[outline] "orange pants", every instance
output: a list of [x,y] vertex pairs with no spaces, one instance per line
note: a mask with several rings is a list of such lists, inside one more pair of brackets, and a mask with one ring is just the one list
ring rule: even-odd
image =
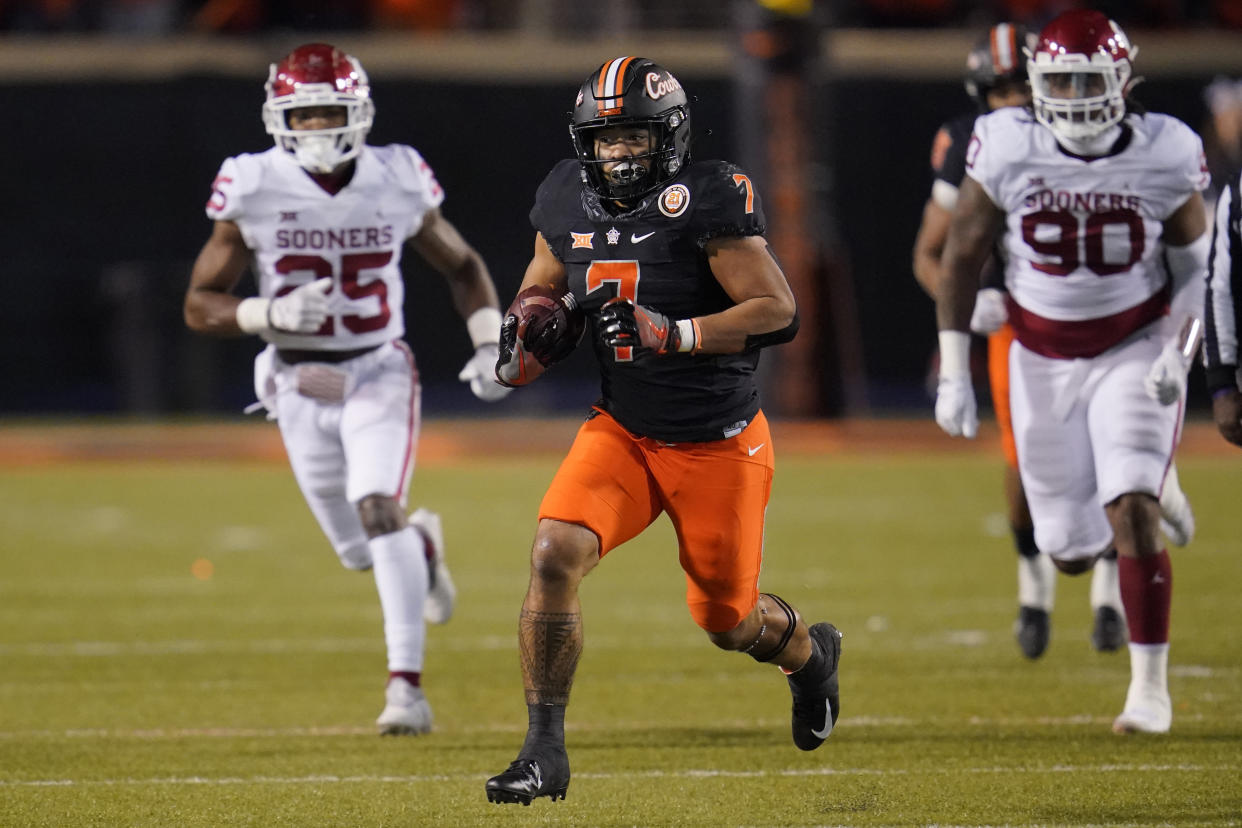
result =
[[731,631],[756,605],[763,546],[764,517],[775,469],[769,425],[761,411],[738,436],[720,441],[670,444],[630,434],[606,413],[600,412],[583,424],[541,503],[539,516],[588,527],[599,539],[601,557],[641,532],[663,512],[668,513],[679,540],[679,562],[687,578],[686,602],[696,623],[709,632]]
[[1011,345],[1014,340],[1014,332],[1010,324],[1006,324],[988,337],[988,359],[989,379],[995,414],[1000,432],[1003,452],[1009,466],[1016,469],[1018,465],[1016,446],[1013,430],[1010,403],[1009,372],[1009,354]]

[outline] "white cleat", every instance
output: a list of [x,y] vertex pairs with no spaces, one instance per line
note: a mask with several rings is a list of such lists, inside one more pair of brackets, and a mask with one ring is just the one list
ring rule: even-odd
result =
[[413,685],[405,679],[397,676],[390,679],[385,692],[386,706],[376,721],[379,735],[411,735],[427,733],[432,729],[432,712],[421,688]]
[[445,624],[451,617],[455,607],[456,589],[449,571],[445,562],[443,533],[440,516],[424,508],[419,508],[409,516],[409,523],[422,537],[430,552],[429,561],[429,588],[424,603],[423,615],[426,622],[432,624]]
[[1136,692],[1133,686],[1128,694],[1124,710],[1113,722],[1113,731],[1118,734],[1137,733],[1166,733],[1170,730],[1172,717],[1170,697],[1168,693],[1143,688]]
[[1161,528],[1171,544],[1183,548],[1193,539],[1195,528],[1195,518],[1189,501],[1180,486],[1176,466],[1171,465],[1165,479],[1159,502],[1161,511]]

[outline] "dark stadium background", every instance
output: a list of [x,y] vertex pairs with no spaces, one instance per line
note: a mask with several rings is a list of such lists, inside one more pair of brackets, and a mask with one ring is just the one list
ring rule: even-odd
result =
[[[269,147],[259,116],[265,71],[208,68],[170,73],[156,70],[0,73],[0,102],[9,119],[0,139],[5,159],[0,217],[4,289],[0,307],[0,416],[108,414],[164,415],[233,414],[251,402],[250,361],[259,346],[255,339],[215,340],[193,336],[183,327],[180,305],[191,262],[211,228],[202,211],[215,170],[225,156]],[[831,347],[818,343],[815,363],[800,380],[817,389],[817,414],[931,411],[924,385],[934,333],[933,310],[910,276],[910,248],[930,182],[927,161],[930,139],[941,120],[969,107],[951,54],[964,56],[970,33],[956,32],[939,71],[924,74],[860,67],[819,78],[808,119],[815,158],[807,158],[825,213],[836,220],[834,252],[856,299],[849,311],[860,333],[863,394],[845,405],[835,387],[839,373]],[[354,35],[351,48],[370,69],[377,115],[371,143],[410,142],[426,156],[449,194],[443,210],[487,259],[506,305],[520,279],[534,238],[526,217],[537,185],[552,163],[570,153],[565,120],[579,78],[613,52],[608,44],[571,74],[532,72],[529,80],[456,79],[393,70],[393,56],[372,62],[367,39]],[[469,347],[441,278],[410,256],[407,322],[424,380],[427,413],[491,414],[455,378]],[[738,137],[752,117],[739,102],[735,63],[681,62],[666,37],[648,55],[676,71],[692,96],[696,157],[747,161]],[[1198,128],[1206,115],[1201,91],[1215,73],[1201,54],[1191,70],[1147,71],[1137,97],[1152,110],[1170,112]],[[505,414],[575,409],[590,401],[594,382],[588,353],[582,349],[537,385],[503,403]],[[908,46],[913,57],[947,35],[923,33]],[[39,57],[53,67],[70,55],[51,45]],[[802,312],[826,322],[829,308],[802,303]],[[771,195],[761,172],[754,177],[760,194]],[[289,44],[288,36],[269,50],[276,59]],[[1218,55],[1235,63],[1242,48]]]

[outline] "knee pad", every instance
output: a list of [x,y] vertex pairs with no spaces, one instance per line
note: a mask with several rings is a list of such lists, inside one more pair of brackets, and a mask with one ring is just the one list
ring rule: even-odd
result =
[[1011,529],[1017,553],[1022,557],[1027,558],[1035,558],[1041,553],[1035,541],[1035,532],[1033,528],[1028,528],[1020,529],[1011,527]]
[[740,651],[763,663],[769,662],[783,652],[795,632],[799,617],[795,609],[777,595],[761,592],[759,602],[761,625],[759,633],[753,641]]

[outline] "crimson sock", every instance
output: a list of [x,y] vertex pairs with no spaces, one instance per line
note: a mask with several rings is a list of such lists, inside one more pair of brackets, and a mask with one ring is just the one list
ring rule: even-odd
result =
[[388,679],[390,681],[394,678],[401,677],[415,687],[421,686],[421,673],[417,672],[401,671],[390,671]]
[[1166,644],[1169,640],[1169,626],[1172,584],[1171,564],[1167,551],[1163,549],[1156,555],[1141,557],[1118,557],[1121,596],[1130,633],[1130,642],[1137,644]]

